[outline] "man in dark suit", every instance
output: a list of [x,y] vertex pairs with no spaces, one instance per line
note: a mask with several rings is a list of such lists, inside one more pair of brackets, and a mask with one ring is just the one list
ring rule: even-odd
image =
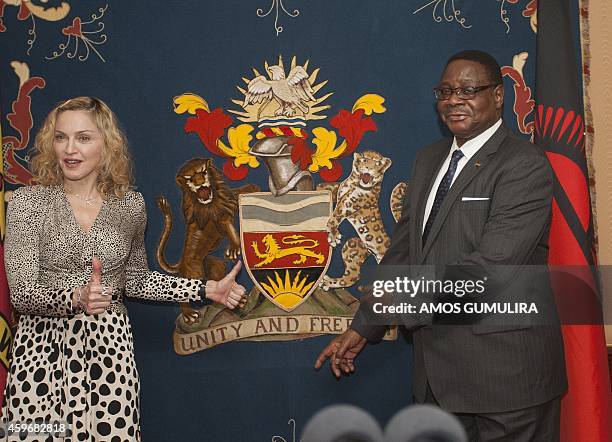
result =
[[[539,299],[552,300],[552,295],[546,277],[545,289],[530,286],[531,279],[510,269],[524,269],[534,265],[546,266],[553,189],[552,172],[544,155],[536,146],[514,136],[501,122],[504,94],[500,68],[493,57],[481,51],[462,51],[448,60],[435,94],[439,116],[455,137],[435,142],[418,153],[413,166],[410,186],[404,202],[403,213],[381,265],[446,265],[445,279],[458,279],[462,269],[479,269],[498,290],[517,280],[523,280],[522,293],[528,297],[538,289]],[[403,315],[401,321],[414,335],[414,398],[419,403],[433,403],[457,415],[464,425],[471,440],[554,441],[559,439],[560,398],[567,388],[561,332],[558,325],[497,324],[455,325],[442,324],[433,316]],[[332,340],[319,356],[315,365],[318,370],[329,357],[332,370],[337,377],[355,371],[354,359],[367,344],[381,340],[386,328],[371,321],[371,304],[363,301],[348,331]]]

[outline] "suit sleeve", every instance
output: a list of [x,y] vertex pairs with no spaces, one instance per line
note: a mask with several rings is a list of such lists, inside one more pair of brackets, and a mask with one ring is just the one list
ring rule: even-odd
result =
[[72,294],[75,287],[57,288],[42,285],[38,283],[39,269],[39,245],[41,230],[41,214],[42,210],[38,210],[41,202],[31,189],[22,188],[15,191],[8,205],[5,244],[5,267],[10,290],[10,297],[11,303],[16,312],[20,314],[56,317],[66,317],[72,315]]
[[202,300],[198,294],[201,284],[200,280],[172,276],[149,270],[147,259],[144,234],[147,220],[144,200],[141,194],[137,193],[134,210],[134,218],[135,228],[129,257],[126,266],[126,295],[130,297],[158,301],[182,302]]

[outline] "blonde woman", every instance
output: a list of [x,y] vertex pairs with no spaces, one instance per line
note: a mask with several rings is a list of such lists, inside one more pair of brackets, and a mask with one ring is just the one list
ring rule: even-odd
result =
[[234,281],[240,267],[240,262],[220,281],[203,281],[170,276],[148,270],[144,241],[146,214],[143,195],[132,190],[132,171],[126,140],[112,111],[99,98],[77,97],[58,105],[50,112],[37,136],[31,166],[37,185],[16,189],[9,204],[5,244],[7,273],[13,307],[20,316],[15,339],[2,416],[5,422],[22,423],[34,421],[59,424],[53,430],[61,430],[61,423],[70,425],[73,435],[69,440],[140,441],[139,418],[139,381],[134,357],[132,333],[123,298],[129,296],[143,299],[181,302],[208,299],[234,309],[244,299],[245,289]]

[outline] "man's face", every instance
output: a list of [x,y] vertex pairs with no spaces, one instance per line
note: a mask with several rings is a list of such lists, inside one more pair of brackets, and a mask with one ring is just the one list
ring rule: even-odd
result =
[[[457,139],[458,145],[462,145],[466,141],[475,137],[496,123],[501,116],[504,92],[502,84],[477,92],[472,99],[459,99],[456,93],[452,93],[448,99],[437,101],[437,109],[440,117]],[[494,82],[488,76],[484,66],[476,62],[465,60],[455,60],[448,65],[444,71],[438,87],[443,88],[476,87],[488,85]]]

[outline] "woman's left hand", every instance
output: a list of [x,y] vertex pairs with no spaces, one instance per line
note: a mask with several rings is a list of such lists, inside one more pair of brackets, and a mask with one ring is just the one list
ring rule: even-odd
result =
[[242,266],[241,261],[238,261],[228,274],[222,279],[218,281],[209,280],[206,284],[206,298],[232,309],[241,304],[243,305],[246,300],[246,289],[235,281],[236,277]]

